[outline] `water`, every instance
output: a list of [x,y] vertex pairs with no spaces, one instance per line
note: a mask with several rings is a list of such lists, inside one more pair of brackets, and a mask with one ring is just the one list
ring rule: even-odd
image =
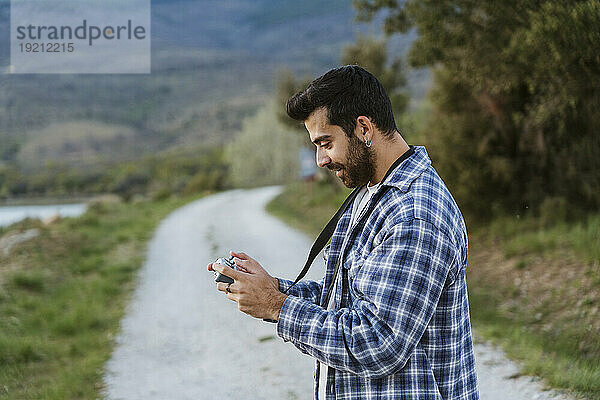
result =
[[56,205],[36,205],[14,206],[0,206],[0,226],[6,226],[27,218],[36,218],[43,219],[58,215],[62,217],[75,217],[84,213],[87,207],[86,204],[60,204]]

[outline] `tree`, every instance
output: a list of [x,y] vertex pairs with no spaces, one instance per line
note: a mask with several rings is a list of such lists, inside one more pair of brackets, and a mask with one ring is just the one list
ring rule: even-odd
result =
[[[304,134],[306,132],[305,128],[301,122],[292,119],[287,115],[286,108],[286,104],[288,99],[298,92],[306,88],[312,79],[307,77],[303,78],[297,78],[294,73],[289,69],[285,68],[280,70],[276,79],[275,100],[275,112],[278,120],[293,131]],[[306,145],[311,145],[310,140],[306,139]]]
[[394,113],[397,117],[404,112],[408,103],[408,96],[405,91],[406,79],[403,73],[402,60],[398,58],[388,64],[388,54],[385,41],[362,35],[357,38],[356,43],[346,46],[343,51],[342,60],[342,64],[357,64],[364,68],[377,77],[386,90],[391,101]]
[[273,103],[261,109],[253,116],[244,120],[243,127],[241,131],[231,143],[227,146],[225,155],[230,167],[230,176],[233,184],[239,187],[247,187],[286,183],[290,180],[298,179],[298,166],[299,150],[301,146],[299,135],[291,133],[288,127],[278,121]]
[[361,19],[371,19],[380,9],[389,12],[383,29],[390,34],[416,28],[419,34],[408,55],[411,66],[434,66],[434,87],[430,95],[434,108],[427,132],[432,155],[462,206],[482,216],[490,216],[493,209],[517,212],[527,208],[537,210],[548,199],[566,199],[571,209],[587,210],[600,208],[600,139],[596,131],[600,123],[600,86],[592,83],[600,82],[600,4],[595,0],[506,0],[490,2],[475,2],[468,0],[451,0],[390,2],[386,0],[354,0]]

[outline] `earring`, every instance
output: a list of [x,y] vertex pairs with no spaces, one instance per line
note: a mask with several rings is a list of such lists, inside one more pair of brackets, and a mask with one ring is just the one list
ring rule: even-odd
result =
[[[370,148],[372,144],[371,141],[370,141],[365,138],[365,143],[366,147],[369,147]],[[365,130],[363,127],[362,131],[363,137],[365,134]]]

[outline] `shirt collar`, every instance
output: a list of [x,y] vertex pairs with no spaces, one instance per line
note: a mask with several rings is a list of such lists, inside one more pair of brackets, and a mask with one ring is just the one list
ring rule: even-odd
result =
[[412,183],[431,163],[431,161],[424,146],[414,146],[415,152],[394,169],[386,179],[382,182],[382,186],[389,186],[398,188],[403,192],[407,192]]

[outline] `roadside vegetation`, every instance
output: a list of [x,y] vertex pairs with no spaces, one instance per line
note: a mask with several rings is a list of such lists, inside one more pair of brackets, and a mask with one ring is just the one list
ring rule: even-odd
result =
[[8,235],[30,229],[39,229],[39,236],[13,247],[8,254],[0,251],[0,399],[95,399],[101,397],[103,367],[111,353],[122,316],[133,289],[137,272],[144,260],[146,245],[159,221],[171,211],[196,197],[174,198],[158,201],[119,203],[96,203],[80,218],[68,218],[46,225],[37,220],[26,220],[2,230],[1,234]]
[[597,399],[600,395],[600,214],[594,213],[582,219],[548,225],[539,218],[499,218],[484,226],[472,228],[470,238],[470,260],[468,272],[469,295],[474,328],[483,337],[503,346],[509,356],[523,364],[523,374],[542,376],[551,387],[570,389],[590,399]]
[[227,180],[228,166],[224,159],[222,146],[203,145],[177,149],[143,156],[131,161],[122,161],[93,167],[85,166],[74,168],[67,163],[54,162],[46,164],[44,168],[39,168],[25,173],[14,166],[0,166],[0,199],[14,200],[24,198],[40,197],[69,198],[111,193],[128,199],[136,195],[164,198],[174,194],[186,195],[203,190],[217,190],[227,188],[229,184]]

